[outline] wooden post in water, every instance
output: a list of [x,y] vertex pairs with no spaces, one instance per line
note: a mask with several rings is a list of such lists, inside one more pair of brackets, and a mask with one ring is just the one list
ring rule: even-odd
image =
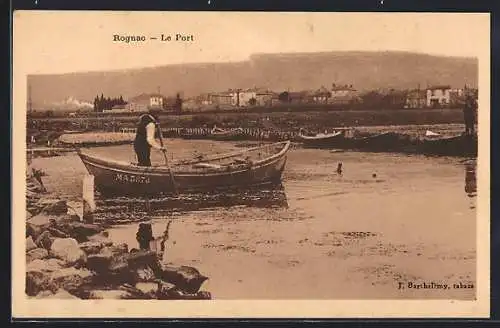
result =
[[83,211],[82,220],[87,223],[93,223],[93,214],[96,208],[94,196],[94,176],[88,174],[83,177]]

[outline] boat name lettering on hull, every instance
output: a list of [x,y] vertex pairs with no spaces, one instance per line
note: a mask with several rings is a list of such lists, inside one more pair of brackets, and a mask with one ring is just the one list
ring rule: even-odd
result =
[[141,184],[149,184],[150,182],[150,178],[146,176],[135,175],[118,173],[114,175],[114,180],[119,182],[123,182]]

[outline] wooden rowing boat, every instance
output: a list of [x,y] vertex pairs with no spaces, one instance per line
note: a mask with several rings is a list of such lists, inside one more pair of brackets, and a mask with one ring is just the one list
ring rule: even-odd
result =
[[303,135],[302,130],[299,134],[298,139],[305,147],[318,148],[332,148],[340,146],[345,144],[345,131],[336,131],[332,133],[320,133],[313,136]]
[[354,149],[373,152],[377,152],[381,151],[384,152],[403,151],[408,147],[412,146],[412,141],[410,136],[401,134],[394,132],[384,132],[378,134],[355,138],[352,142]]
[[[89,173],[94,176],[95,187],[102,195],[143,196],[147,195],[170,194],[174,192],[174,187],[181,193],[211,192],[222,189],[244,189],[250,187],[279,184],[286,164],[287,153],[290,147],[290,141],[286,141],[252,148],[228,154],[217,155],[207,158],[172,163],[171,168],[175,179],[171,179],[169,168],[162,166],[142,167],[135,164],[95,156],[81,150],[77,152]],[[174,180],[176,185],[172,185]]]
[[456,156],[460,156],[471,157],[477,156],[478,146],[478,141],[477,136],[472,136],[460,135],[456,136],[441,138],[424,138],[421,144],[421,152],[427,155]]

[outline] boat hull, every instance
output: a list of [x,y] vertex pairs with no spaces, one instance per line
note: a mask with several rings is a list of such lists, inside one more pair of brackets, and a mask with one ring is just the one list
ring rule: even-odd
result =
[[389,132],[365,137],[361,138],[356,138],[352,140],[351,145],[355,149],[373,152],[405,152],[410,150],[414,148],[414,145],[412,141],[409,136],[407,136],[392,132]]
[[298,140],[302,143],[305,148],[344,148],[348,146],[349,140],[346,138],[344,133],[339,134],[321,137],[310,137],[302,135],[299,135]]
[[90,174],[94,176],[95,189],[105,196],[145,196],[163,194],[209,192],[217,190],[237,190],[266,185],[277,185],[281,183],[281,179],[287,160],[286,154],[288,143],[282,154],[243,169],[238,169],[225,172],[215,172],[198,174],[187,172],[173,172],[174,180],[166,168],[160,169],[153,167],[140,167],[133,165],[117,165],[101,159],[80,153],[79,156]]
[[240,140],[244,139],[245,136],[242,130],[238,129],[233,130],[220,132],[212,132],[210,135],[211,139],[221,141],[233,141]]
[[452,156],[462,156],[466,157],[468,156],[473,157],[477,156],[478,148],[478,143],[477,136],[457,136],[455,137],[446,138],[438,139],[428,139],[423,141],[421,145],[421,152],[427,155]]

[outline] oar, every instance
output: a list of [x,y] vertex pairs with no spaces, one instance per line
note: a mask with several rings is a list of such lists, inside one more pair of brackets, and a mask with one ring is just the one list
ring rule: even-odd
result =
[[[174,192],[177,196],[178,194],[177,187],[175,181],[172,170],[171,169],[169,165],[168,158],[165,150],[162,151],[165,161],[165,163],[169,171],[170,176],[174,190]],[[160,125],[161,124],[157,123],[157,128],[159,135],[160,144],[162,148],[164,147]]]

